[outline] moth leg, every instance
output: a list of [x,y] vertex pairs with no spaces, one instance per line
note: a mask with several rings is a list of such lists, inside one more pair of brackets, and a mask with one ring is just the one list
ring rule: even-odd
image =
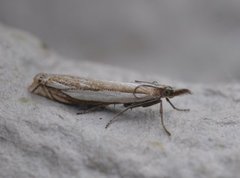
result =
[[[150,101],[147,103],[144,102],[143,104],[143,101],[141,106],[144,107],[148,107],[159,103],[161,101],[157,100],[153,100],[152,102],[152,99],[150,103]],[[128,107],[134,104],[135,103],[128,103],[123,105],[124,107]]]
[[158,104],[159,103],[160,103],[159,99],[155,101],[153,101],[150,103],[146,103],[141,106],[143,107],[147,107]]
[[105,128],[107,129],[112,123],[118,119],[118,116],[130,109],[131,109],[135,107],[139,107],[143,104],[134,104],[136,105],[133,104],[127,107],[123,110],[119,112],[106,124]]
[[161,123],[163,127],[163,128],[168,135],[171,136],[171,133],[169,132],[165,126],[163,116],[163,109],[162,100],[160,100],[160,111]]
[[146,104],[151,103],[158,101],[159,101],[159,99],[157,100],[152,100],[144,102],[139,103],[135,104],[137,103],[134,103],[128,106],[123,110],[119,112],[106,124],[105,128],[107,129],[112,123],[118,119],[118,116],[130,109],[137,108],[135,107],[140,107]]
[[168,98],[166,98],[166,100],[172,107],[174,109],[178,111],[190,111],[190,109],[180,109],[174,106]]
[[94,105],[92,106],[88,109],[83,110],[78,112],[77,115],[84,114],[88,113],[93,112],[101,108],[104,108],[108,105],[104,104],[99,104],[101,105]]

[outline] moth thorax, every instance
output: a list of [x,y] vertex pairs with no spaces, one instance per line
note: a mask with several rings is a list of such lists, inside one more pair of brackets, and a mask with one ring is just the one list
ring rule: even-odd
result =
[[151,92],[151,95],[154,96],[160,96],[161,95],[161,91],[159,89],[155,88],[153,88]]

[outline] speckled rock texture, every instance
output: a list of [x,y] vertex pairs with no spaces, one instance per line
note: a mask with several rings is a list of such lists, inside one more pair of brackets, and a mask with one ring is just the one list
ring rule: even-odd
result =
[[[213,85],[205,84],[194,84],[171,80],[162,76],[150,76],[105,65],[92,63],[87,61],[67,59],[58,55],[51,51],[39,40],[27,33],[0,25],[0,154],[0,178],[25,178],[42,177],[47,178],[96,177],[101,178],[105,177],[118,178],[122,177],[151,178],[176,178],[209,177],[214,178],[239,177],[240,173],[240,104],[240,85],[236,83],[221,83]],[[121,110],[122,106],[111,107],[107,109],[83,115],[75,115],[79,111],[78,107],[66,105],[52,101],[43,97],[32,94],[27,91],[27,87],[31,84],[33,76],[39,72],[43,72],[75,75],[107,80],[126,81],[142,80],[155,81],[177,87],[189,88],[193,91],[193,95],[173,98],[172,102],[179,107],[192,109],[187,113],[174,110],[164,101],[164,115],[166,127],[173,133],[171,137],[167,136],[159,122],[159,105],[146,108],[136,108],[121,115],[119,121],[115,122],[108,130],[104,128],[106,124],[113,116],[117,112]]]

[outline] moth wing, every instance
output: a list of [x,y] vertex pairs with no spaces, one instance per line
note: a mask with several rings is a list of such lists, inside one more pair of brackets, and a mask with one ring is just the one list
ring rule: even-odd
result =
[[154,97],[144,94],[138,94],[137,97],[132,94],[134,93],[128,93],[113,91],[101,91],[83,90],[63,90],[62,92],[67,95],[75,99],[77,99],[83,101],[97,102],[110,103],[129,103],[145,101],[153,98]]

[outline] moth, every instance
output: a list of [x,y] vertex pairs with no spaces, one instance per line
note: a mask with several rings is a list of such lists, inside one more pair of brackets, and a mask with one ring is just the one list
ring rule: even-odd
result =
[[119,115],[130,109],[140,107],[148,107],[156,104],[160,104],[160,109],[159,109],[161,121],[162,126],[166,133],[170,136],[171,134],[165,126],[163,118],[163,108],[162,99],[166,99],[167,102],[171,105],[173,109],[180,111],[189,111],[189,109],[180,109],[174,106],[170,100],[170,98],[186,94],[191,94],[191,91],[188,89],[176,89],[170,86],[162,85],[157,82],[136,81],[131,83],[118,82],[114,81],[107,81],[91,79],[87,78],[68,75],[59,75],[55,74],[39,73],[34,77],[33,82],[29,87],[29,91],[35,94],[40,95],[59,102],[72,105],[83,105],[90,106],[90,109],[77,113],[79,114],[86,113],[94,110],[98,108],[105,107],[109,105],[116,104],[122,104],[125,108],[121,111],[116,114],[107,124],[105,128],[108,128],[113,122],[117,120]]

